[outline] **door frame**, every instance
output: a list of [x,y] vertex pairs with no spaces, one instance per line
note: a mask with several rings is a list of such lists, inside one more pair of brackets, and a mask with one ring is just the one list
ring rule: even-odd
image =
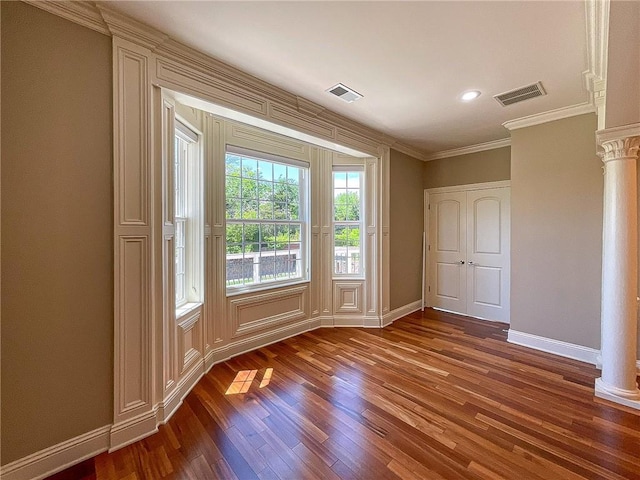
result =
[[425,307],[431,307],[431,297],[429,289],[429,275],[430,271],[429,254],[430,239],[429,237],[430,195],[442,193],[461,192],[499,188],[511,187],[511,180],[505,180],[503,181],[487,182],[471,184],[437,187],[424,190],[424,225],[423,229],[426,247],[424,250],[423,261],[423,281],[424,288],[423,295]]

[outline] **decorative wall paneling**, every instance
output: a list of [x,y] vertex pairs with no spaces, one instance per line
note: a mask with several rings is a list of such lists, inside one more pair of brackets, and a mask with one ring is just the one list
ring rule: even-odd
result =
[[154,295],[152,219],[152,184],[154,176],[151,159],[151,85],[149,75],[149,51],[123,39],[113,38],[114,128],[114,313],[114,420],[111,430],[110,446],[117,448],[148,435],[157,430],[153,401],[154,357],[154,328],[152,317]]
[[[388,202],[389,146],[395,141],[178,44],[155,30],[140,25],[119,14],[105,10],[101,13],[113,36],[114,49],[115,303],[114,421],[109,439],[113,450],[155,432],[159,423],[165,423],[200,376],[214,364],[243,352],[322,326],[354,325],[379,327],[390,302],[384,289],[388,284]],[[266,291],[226,297],[225,256],[224,146],[228,144],[309,162],[311,171],[311,196],[314,206],[310,214],[311,274],[309,283]],[[328,149],[184,107],[173,98],[194,95],[198,102],[223,106],[317,138],[319,143],[326,142],[371,156],[350,161],[366,166],[365,230],[367,254],[364,278],[334,283],[332,272],[332,163],[336,154]],[[203,279],[205,287],[203,301],[180,318],[175,318],[173,299],[173,206],[166,194],[173,186],[168,160],[173,148],[173,120],[177,115],[201,134],[202,177],[206,187],[203,192]]]

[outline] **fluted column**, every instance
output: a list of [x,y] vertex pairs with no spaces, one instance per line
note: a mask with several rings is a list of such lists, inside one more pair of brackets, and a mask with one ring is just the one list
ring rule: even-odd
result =
[[601,315],[602,337],[602,376],[596,380],[595,390],[596,396],[640,409],[640,391],[636,382],[636,364],[638,323],[637,319],[638,265],[638,233],[637,200],[638,190],[636,173],[638,153],[640,145],[640,124],[603,130],[596,133],[598,143],[602,149],[601,156],[605,167],[602,284],[602,308]]

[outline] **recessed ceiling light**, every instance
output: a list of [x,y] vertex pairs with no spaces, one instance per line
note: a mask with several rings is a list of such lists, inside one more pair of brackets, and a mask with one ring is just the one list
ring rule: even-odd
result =
[[474,91],[468,91],[462,94],[460,98],[462,99],[460,100],[467,102],[475,99],[481,95],[481,92],[476,90],[472,90]]

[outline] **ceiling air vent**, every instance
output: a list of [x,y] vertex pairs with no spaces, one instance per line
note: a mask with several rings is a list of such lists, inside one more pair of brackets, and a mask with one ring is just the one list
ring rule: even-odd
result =
[[349,103],[351,103],[363,97],[364,96],[351,89],[343,84],[339,83],[326,91],[336,96]]
[[497,95],[493,97],[503,106],[508,106],[522,101],[541,96],[546,95],[546,93],[540,81],[536,83]]

